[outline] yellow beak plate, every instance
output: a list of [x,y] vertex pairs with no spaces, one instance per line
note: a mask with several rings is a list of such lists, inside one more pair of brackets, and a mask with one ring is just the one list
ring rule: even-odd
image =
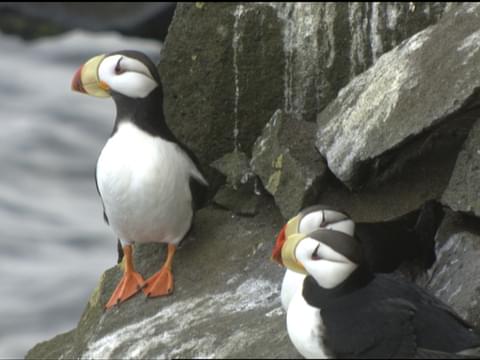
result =
[[106,56],[102,54],[94,57],[87,61],[84,65],[81,72],[81,79],[82,85],[86,92],[90,95],[98,97],[110,97],[110,93],[101,87],[101,82],[98,75],[98,68],[101,62]]
[[289,269],[302,274],[307,274],[305,269],[297,260],[295,256],[295,250],[298,243],[306,237],[306,234],[297,233],[289,236],[286,240],[282,248],[281,255],[283,264]]

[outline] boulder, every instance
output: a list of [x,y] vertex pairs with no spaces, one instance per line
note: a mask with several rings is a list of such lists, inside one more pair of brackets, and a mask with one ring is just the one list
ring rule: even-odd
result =
[[[34,347],[27,355],[26,359],[51,358],[187,358],[198,357],[283,358],[300,357],[289,341],[285,328],[285,314],[281,308],[279,292],[283,270],[269,259],[275,236],[283,221],[273,204],[264,202],[257,216],[253,218],[238,217],[229,212],[209,207],[198,212],[194,226],[194,239],[188,239],[177,253],[174,260],[175,292],[169,297],[146,299],[142,292],[108,312],[104,307],[121,276],[122,270],[120,265],[106,271],[93,293],[76,329]],[[159,269],[164,255],[164,246],[156,244],[135,246],[134,260],[137,269],[145,278]]]
[[244,152],[238,151],[233,151],[233,152],[226,154],[219,159],[215,161],[210,165],[226,177],[226,183],[235,190],[243,187],[249,188],[253,192],[255,181],[255,175],[251,170],[248,157]]
[[233,212],[234,214],[242,216],[253,216],[257,214],[258,210],[259,203],[261,200],[259,196],[249,191],[245,188],[241,188],[236,190],[231,187],[227,185],[221,187],[215,195],[214,200],[213,198],[214,203],[221,207],[229,210]]
[[245,153],[237,150],[227,154],[221,158],[213,162],[210,166],[220,172],[226,179],[226,184],[219,189],[213,200],[217,205],[230,210],[237,215],[252,216],[256,214],[259,201],[259,196],[261,193],[258,189],[258,179],[252,171],[250,167],[249,160]]
[[283,95],[282,77],[283,61],[281,30],[281,24],[274,10],[268,5],[238,5],[227,3],[219,4],[205,3],[199,4],[186,3],[178,5],[161,56],[159,68],[164,86],[165,97],[164,104],[167,121],[173,132],[197,154],[200,161],[206,165],[233,151],[242,151],[249,155],[253,143],[277,106]]
[[354,79],[340,92],[338,96],[318,117],[317,147],[327,160],[329,167],[338,178],[351,189],[357,189],[374,180],[385,179],[392,172],[392,168],[400,168],[409,157],[402,158],[402,147],[413,142],[443,123],[450,121],[465,126],[458,118],[472,109],[472,103],[477,96],[476,90],[480,85],[480,80],[472,76],[480,64],[480,47],[477,18],[480,13],[479,4],[470,4],[450,10],[441,22],[418,33],[378,59],[374,66]]
[[480,200],[479,196],[480,192],[480,121],[477,120],[470,132],[463,149],[458,156],[451,178],[442,198],[443,203],[455,211],[459,211],[471,214],[480,217]]
[[424,276],[419,279],[418,283],[434,295],[454,308],[457,313],[477,328],[480,328],[480,284],[478,280],[480,273],[480,264],[478,260],[480,256],[480,226],[479,221],[468,217],[463,217],[450,211],[446,216],[438,232],[436,242],[436,253],[437,259],[434,265]]
[[265,188],[274,198],[285,219],[293,217],[301,208],[312,204],[318,194],[318,189],[326,169],[324,161],[314,147],[315,124],[295,119],[281,110],[277,110],[267,124],[262,134],[257,140],[254,146],[251,164],[253,172],[259,176]]

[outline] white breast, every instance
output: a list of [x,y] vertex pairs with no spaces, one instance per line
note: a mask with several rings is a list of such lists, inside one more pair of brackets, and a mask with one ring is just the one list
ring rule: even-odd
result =
[[281,301],[283,309],[287,311],[290,303],[293,297],[298,290],[302,288],[303,282],[305,279],[305,275],[299,273],[288,269],[287,268],[282,282],[281,291]]
[[108,141],[101,153],[97,163],[97,180],[99,189],[110,225],[118,237],[124,242],[162,242],[178,244],[190,227],[192,217],[191,196],[189,185],[189,179],[191,175],[200,176],[193,163],[179,147],[175,144],[150,135],[129,122],[124,122],[119,125],[118,130]]
[[289,305],[287,313],[287,329],[290,339],[299,353],[306,358],[328,358],[327,352],[324,347],[323,342],[323,336],[324,328],[320,309],[310,306],[304,299],[302,295],[302,289],[300,288],[293,297]]

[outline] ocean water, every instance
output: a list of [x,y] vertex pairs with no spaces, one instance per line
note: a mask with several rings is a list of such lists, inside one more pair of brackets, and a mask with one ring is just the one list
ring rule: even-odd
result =
[[134,49],[143,51],[158,63],[161,46],[159,42],[122,36],[114,33],[93,33],[74,31],[63,35],[27,43],[16,37],[0,34],[0,354],[0,358],[23,358],[27,351],[36,344],[75,327],[90,295],[103,271],[116,263],[116,239],[103,220],[101,203],[96,191],[94,176],[96,160],[112,129],[115,110],[112,100],[94,98],[70,91],[70,84],[74,73],[81,64],[94,55],[122,49]]

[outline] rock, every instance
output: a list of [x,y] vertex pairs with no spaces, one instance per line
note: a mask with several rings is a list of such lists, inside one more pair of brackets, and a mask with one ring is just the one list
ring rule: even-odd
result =
[[451,178],[447,188],[442,198],[443,203],[454,210],[472,214],[480,218],[480,200],[479,196],[480,192],[480,121],[477,120],[471,131],[463,149],[459,155]]
[[295,120],[281,110],[277,110],[267,124],[262,134],[255,143],[251,162],[252,169],[260,178],[266,190],[273,196],[283,215],[287,219],[293,216],[302,208],[311,204],[316,198],[320,182],[326,170],[324,161],[315,149],[314,144],[315,124],[303,121]]
[[[459,113],[469,110],[480,81],[472,76],[478,67],[480,62],[477,19],[480,9],[475,3],[452,9],[440,23],[417,34],[380,58],[374,66],[350,82],[339,94],[337,98],[318,117],[317,147],[327,160],[329,167],[336,176],[351,189],[360,187],[373,178],[379,177],[392,160],[391,153],[420,135],[432,130],[432,127],[449,120],[458,122]],[[394,165],[401,166],[397,158]]]
[[[282,52],[280,32],[280,24],[272,8],[268,6],[258,6],[227,4],[212,4],[206,3],[201,7],[185,3],[178,6],[163,49],[159,67],[165,90],[165,108],[166,118],[173,132],[193,150],[204,164],[208,164],[228,153],[237,150],[249,153],[252,144],[282,97],[282,89],[281,76],[276,76],[282,69]],[[274,64],[270,63],[271,57],[277,59]]]
[[298,119],[314,121],[316,116],[353,77],[363,72],[376,62],[380,55],[390,50],[402,41],[428,26],[437,22],[443,13],[451,4],[441,3],[346,3],[271,3],[283,23],[283,43],[285,63],[284,77],[284,110],[291,113]]
[[446,303],[453,307],[458,314],[478,329],[480,326],[480,284],[478,280],[480,273],[480,264],[478,260],[480,256],[480,223],[476,220],[466,218],[450,212],[446,217],[437,235],[436,247],[437,261],[424,277],[418,280],[419,284]]
[[354,76],[368,68],[382,54],[413,34],[438,20],[448,5],[443,3],[419,3],[413,6],[406,3],[373,4],[347,3],[328,3],[309,4],[289,3],[200,4],[179,3],[163,49],[159,67],[164,86],[166,119],[175,134],[194,151],[205,166],[233,150],[240,150],[250,156],[253,144],[275,110],[282,109],[297,119],[314,121],[316,116]]
[[245,188],[235,190],[229,186],[223,186],[217,193],[213,199],[216,204],[226,209],[231,210],[234,214],[242,216],[253,216],[257,214],[260,200],[258,195],[252,193]]
[[107,4],[93,3],[32,3],[9,2],[0,4],[0,28],[3,32],[17,34],[27,39],[50,35],[55,35],[62,32],[77,28],[94,31],[118,31],[127,35],[155,38],[161,40],[165,39],[175,8],[175,3],[148,3],[144,2],[130,3],[111,3]]
[[[230,357],[253,358],[300,357],[289,341],[285,326],[285,315],[281,309],[279,293],[283,270],[269,259],[275,236],[283,221],[273,205],[264,203],[256,217],[252,218],[237,217],[226,211],[211,208],[206,208],[198,212],[195,221],[194,239],[187,241],[178,252],[174,261],[175,291],[171,297],[151,299],[139,294],[113,310],[105,312],[103,308],[121,275],[121,267],[117,266],[105,272],[98,287],[92,295],[76,330],[38,345],[27,354],[26,359],[50,357],[81,358],[155,358]],[[147,277],[159,269],[164,253],[163,245],[149,244],[135,247],[134,260],[137,270]]]
[[249,160],[246,154],[240,151],[233,151],[233,152],[226,154],[221,158],[213,162],[211,166],[217,170],[226,177],[226,182],[234,189],[238,189],[241,187],[247,187],[253,191],[255,179],[255,175],[250,168]]
[[234,151],[225,155],[210,165],[226,177],[226,185],[221,187],[214,197],[214,202],[218,205],[233,212],[238,215],[247,216],[252,216],[256,214],[259,201],[258,196],[261,194],[258,189],[258,179],[252,171],[246,154],[240,151]]
[[345,210],[358,221],[369,222],[387,221],[419,208],[427,201],[441,198],[449,181],[460,149],[464,140],[468,135],[470,120],[465,121],[459,118],[457,122],[453,121],[441,126],[432,133],[424,134],[397,153],[392,153],[390,161],[388,157],[382,160],[392,168],[386,172],[387,180],[385,174],[374,179],[375,183],[369,186],[351,191],[330,172],[328,171],[320,189],[320,193],[316,201],[322,204],[328,204]]

